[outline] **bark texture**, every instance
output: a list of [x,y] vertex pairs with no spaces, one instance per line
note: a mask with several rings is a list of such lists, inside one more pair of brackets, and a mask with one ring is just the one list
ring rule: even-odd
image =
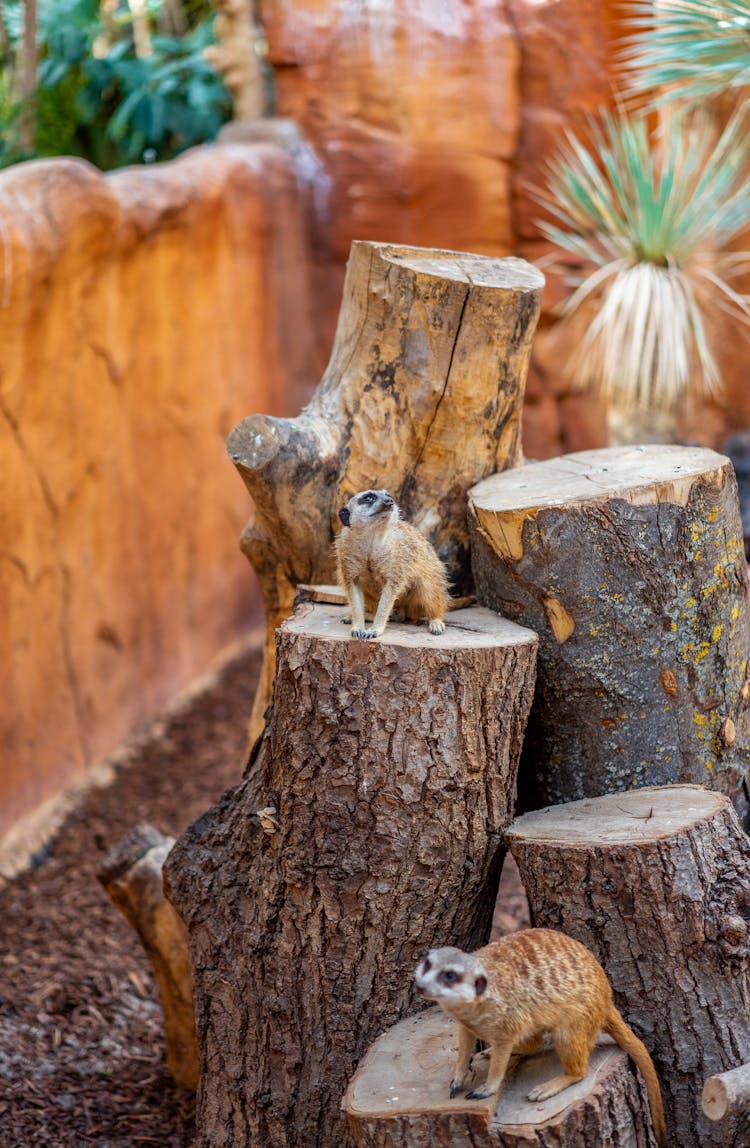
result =
[[748,646],[747,576],[736,483],[729,459],[702,448],[645,446],[583,452],[499,475],[481,482],[470,494],[472,557],[478,600],[540,633],[538,684],[521,766],[519,805],[528,808],[647,785],[683,782],[702,784],[728,794],[743,819],[748,811],[745,778],[750,740],[746,682]]
[[167,1063],[176,1084],[194,1090],[198,1084],[199,1063],[194,1014],[192,969],[185,925],[164,895],[162,875],[164,860],[174,844],[174,838],[166,836],[151,826],[145,825],[134,829],[104,859],[97,875],[110,897],[136,931],[150,960],[163,1006]]
[[266,609],[267,632],[263,675],[253,710],[251,737],[260,733],[274,678],[274,630],[290,613],[296,584],[334,581],[333,541],[339,508],[356,492],[370,487],[389,488],[407,518],[433,542],[461,595],[470,576],[465,508],[465,492],[480,478],[521,462],[520,416],[532,338],[538,318],[544,277],[522,259],[499,260],[453,252],[356,242],[352,245],[335,343],[326,372],[310,403],[296,420],[255,415],[242,421],[228,437],[228,450],[254,501],[255,512],[240,542],[259,579]]
[[527,814],[515,821],[506,835],[529,896],[534,925],[559,928],[588,946],[608,972],[622,1014],[651,1052],[661,1081],[670,1144],[683,1148],[736,1147],[750,1143],[750,1124],[745,1116],[729,1117],[720,1124],[710,1122],[701,1112],[701,1091],[706,1078],[750,1060],[750,845],[727,798],[699,787],[676,786],[646,789],[571,803]]
[[512,814],[517,760],[533,691],[536,636],[481,608],[453,612],[444,635],[433,637],[420,627],[391,625],[377,643],[350,639],[341,607],[307,603],[278,632],[278,670],[270,720],[243,782],[185,833],[171,854],[166,869],[170,895],[189,927],[195,972],[197,1021],[202,1058],[199,1097],[199,1143],[206,1148],[254,1148],[259,1145],[339,1148],[345,1140],[339,1104],[349,1077],[369,1043],[413,1004],[412,972],[425,948],[439,941],[474,948],[488,937],[502,854],[502,831]]
[[447,1098],[456,1055],[455,1024],[441,1010],[433,1008],[417,1016],[405,1019],[381,1036],[367,1053],[348,1089],[342,1104],[352,1138],[357,1148],[604,1148],[647,1148],[653,1145],[645,1090],[625,1054],[609,1042],[593,1051],[585,1080],[548,1100],[531,1104],[526,1097],[530,1089],[560,1073],[560,1063],[552,1051],[523,1059],[515,1073],[506,1080],[496,1108],[494,1102]]

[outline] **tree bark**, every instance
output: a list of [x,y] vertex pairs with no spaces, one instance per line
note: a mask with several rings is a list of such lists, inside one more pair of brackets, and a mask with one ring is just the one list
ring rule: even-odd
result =
[[351,640],[341,607],[307,603],[278,632],[278,670],[269,724],[243,782],[185,833],[170,856],[166,871],[169,894],[188,925],[195,971],[197,1022],[202,1056],[199,1101],[200,1144],[208,1148],[254,1148],[258,1145],[341,1148],[344,1133],[339,1107],[348,1078],[370,1041],[401,1016],[412,1001],[412,971],[425,948],[438,941],[473,948],[487,940],[502,859],[502,830],[512,814],[517,760],[533,689],[536,636],[481,608],[453,612],[444,635],[435,638],[419,627],[390,625],[379,642]]
[[485,479],[469,493],[472,558],[478,600],[540,634],[538,683],[519,777],[519,807],[528,808],[647,785],[682,782],[702,784],[728,794],[743,820],[748,812],[745,778],[750,742],[746,683],[748,647],[747,575],[735,477],[728,459],[712,451],[698,448],[647,446],[582,452]]
[[523,1060],[514,1074],[507,1078],[498,1102],[448,1098],[457,1045],[454,1023],[440,1009],[432,1008],[393,1027],[372,1044],[344,1096],[343,1109],[356,1148],[577,1148],[647,1148],[653,1145],[645,1091],[625,1053],[609,1042],[594,1049],[585,1080],[548,1100],[532,1103],[526,1098],[530,1089],[560,1073],[560,1064],[552,1050]]
[[199,1064],[195,1025],[192,972],[186,927],[164,894],[162,876],[164,861],[175,841],[147,824],[135,828],[109,853],[99,867],[97,876],[112,900],[136,931],[149,958],[159,990],[163,1008],[167,1064],[176,1084],[194,1090],[198,1084]]
[[244,420],[229,434],[228,450],[254,501],[255,512],[240,542],[259,579],[266,609],[267,631],[263,675],[254,706],[250,735],[260,733],[273,682],[275,628],[289,615],[296,584],[333,582],[336,573],[332,547],[339,509],[355,492],[372,487],[389,489],[409,520],[426,534],[448,566],[457,594],[466,594],[470,577],[465,509],[465,492],[480,478],[520,462],[520,416],[532,336],[539,316],[543,276],[521,259],[499,260],[451,252],[355,241],[352,246],[335,342],[327,370],[310,403],[296,420],[257,415]]
[[712,1124],[700,1111],[703,1080],[750,1060],[750,845],[727,798],[699,787],[678,786],[646,789],[547,808],[518,818],[506,835],[529,896],[534,924],[563,930],[589,947],[608,972],[619,1009],[653,1055],[662,1086],[670,1144],[693,1148],[747,1144],[748,1128],[742,1117]]

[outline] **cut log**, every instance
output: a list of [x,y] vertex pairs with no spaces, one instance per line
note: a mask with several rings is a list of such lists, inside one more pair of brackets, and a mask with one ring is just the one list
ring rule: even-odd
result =
[[588,451],[525,467],[484,480],[469,493],[472,558],[478,600],[540,633],[538,684],[519,777],[519,806],[525,809],[647,785],[683,782],[701,784],[728,794],[744,821],[748,812],[744,772],[750,746],[746,682],[748,647],[747,575],[735,477],[728,459],[707,449],[668,446],[647,446]]
[[670,1144],[686,1148],[739,1145],[748,1132],[740,1117],[713,1124],[701,1113],[701,1091],[706,1078],[750,1059],[750,846],[727,797],[698,787],[678,786],[647,789],[564,804],[527,814],[514,822],[506,835],[529,896],[534,925],[561,929],[589,947],[608,972],[619,1009],[653,1055],[662,1086]]
[[457,1048],[456,1024],[438,1008],[433,1008],[398,1023],[372,1045],[347,1089],[342,1106],[353,1142],[359,1148],[561,1148],[645,1148],[655,1144],[651,1132],[645,1091],[625,1053],[606,1039],[592,1051],[587,1078],[549,1100],[531,1103],[526,1097],[532,1088],[560,1073],[560,1062],[552,1050],[524,1059],[505,1083],[496,1108],[494,1098],[480,1102],[448,1097]]
[[202,1057],[198,1110],[200,1144],[207,1148],[253,1148],[257,1145],[342,1148],[340,1101],[355,1064],[371,1041],[413,1004],[412,971],[426,948],[438,942],[476,947],[488,938],[502,855],[502,831],[512,814],[517,761],[533,689],[536,636],[482,608],[452,612],[443,636],[415,626],[390,625],[379,642],[351,639],[342,607],[306,603],[278,632],[278,668],[269,723],[243,783],[187,831],[171,853],[166,872],[169,893],[189,927],[195,972],[197,1021]]
[[724,1073],[709,1077],[704,1086],[702,1096],[702,1107],[704,1115],[714,1121],[723,1120],[727,1115],[736,1116],[750,1112],[750,1064],[742,1064],[736,1068]]
[[335,569],[332,545],[340,508],[355,492],[372,487],[389,489],[407,518],[427,535],[448,567],[458,595],[466,593],[470,575],[464,498],[469,487],[484,476],[521,462],[520,416],[532,338],[540,310],[543,275],[521,259],[495,259],[444,251],[356,241],[352,246],[333,352],[324,377],[308,406],[296,420],[254,416],[242,421],[228,437],[228,450],[254,501],[255,512],[240,542],[259,579],[266,609],[267,632],[263,673],[252,713],[251,738],[260,732],[274,677],[274,630],[290,614],[296,584],[333,582]]
[[133,829],[103,860],[97,873],[98,880],[138,934],[153,969],[163,1006],[167,1065],[176,1083],[182,1087],[195,1090],[198,1082],[199,1064],[194,1015],[192,971],[186,927],[164,894],[162,875],[164,861],[175,841],[147,824]]

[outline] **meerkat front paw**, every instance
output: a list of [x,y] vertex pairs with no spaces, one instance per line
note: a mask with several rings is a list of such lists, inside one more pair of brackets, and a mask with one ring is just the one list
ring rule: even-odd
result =
[[352,629],[351,636],[360,639],[372,639],[379,636],[379,632],[373,629]]
[[459,1093],[463,1091],[465,1086],[463,1081],[454,1079],[451,1082],[449,1095],[450,1099],[454,1099]]
[[439,635],[444,633],[446,627],[444,621],[440,619],[433,619],[429,621],[428,626],[429,632],[434,635]]
[[481,1100],[489,1098],[494,1094],[494,1090],[485,1087],[481,1087],[472,1090],[466,1094],[466,1100]]

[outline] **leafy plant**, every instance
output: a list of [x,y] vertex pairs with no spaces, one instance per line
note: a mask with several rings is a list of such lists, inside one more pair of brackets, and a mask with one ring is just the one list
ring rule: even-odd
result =
[[564,306],[564,315],[582,314],[591,320],[581,339],[570,371],[583,382],[599,386],[612,405],[622,409],[674,410],[691,379],[694,364],[707,389],[717,384],[717,371],[709,333],[711,313],[721,309],[750,323],[748,301],[734,290],[729,281],[750,264],[750,256],[725,251],[750,220],[750,185],[746,178],[745,119],[738,112],[718,139],[710,123],[690,124],[679,116],[670,117],[653,140],[645,117],[628,118],[623,113],[606,116],[601,127],[591,123],[589,144],[570,134],[558,157],[549,163],[548,188],[539,197],[556,222],[541,223],[542,230],[558,248],[593,268],[589,275],[578,277],[576,289]]
[[629,24],[636,29],[623,40],[622,60],[630,70],[627,89],[636,93],[650,93],[655,88],[664,89],[661,99],[684,98],[691,101],[750,86],[750,0],[666,0],[656,7],[653,0],[628,0]]
[[[213,39],[212,20],[196,2],[182,8],[187,33],[181,36],[163,35],[158,32],[162,0],[152,0],[148,10],[155,30],[150,37],[151,54],[139,56],[136,52],[132,19],[127,5],[121,5],[104,25],[97,0],[41,0],[39,27],[41,54],[35,103],[35,155],[44,156],[70,154],[82,156],[104,169],[140,161],[168,159],[189,146],[212,139],[231,114],[231,98],[221,78],[204,59],[203,50]],[[9,108],[4,152],[0,147],[0,163],[24,158],[13,145],[12,118],[19,109]],[[18,44],[17,4],[5,2],[3,10],[9,41]],[[0,86],[0,106],[5,94]]]

